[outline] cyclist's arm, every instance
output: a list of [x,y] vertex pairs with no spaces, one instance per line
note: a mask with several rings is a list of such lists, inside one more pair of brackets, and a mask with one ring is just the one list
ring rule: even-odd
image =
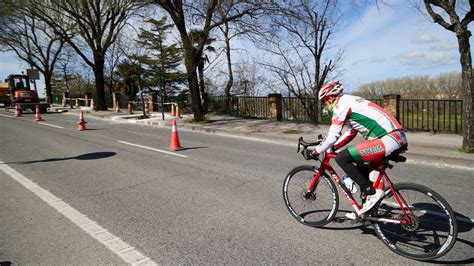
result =
[[349,128],[336,142],[334,145],[334,149],[337,150],[341,148],[353,140],[356,136],[358,132],[354,129],[353,128]]
[[346,120],[350,115],[351,111],[352,110],[348,107],[345,108],[341,106],[340,107],[337,112],[335,111],[330,128],[328,134],[326,138],[320,145],[316,147],[315,151],[319,154],[323,153],[324,152],[330,148],[337,140],[340,136]]

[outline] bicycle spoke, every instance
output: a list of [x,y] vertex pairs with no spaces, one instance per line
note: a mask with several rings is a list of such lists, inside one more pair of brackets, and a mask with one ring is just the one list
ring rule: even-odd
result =
[[294,169],[287,177],[284,183],[283,194],[288,208],[293,216],[300,222],[306,225],[314,226],[318,227],[326,224],[332,220],[336,213],[338,200],[337,195],[332,192],[335,188],[330,180],[327,176],[320,177],[321,182],[317,182],[313,192],[307,195],[307,191],[313,180],[315,172],[314,167],[302,166]]

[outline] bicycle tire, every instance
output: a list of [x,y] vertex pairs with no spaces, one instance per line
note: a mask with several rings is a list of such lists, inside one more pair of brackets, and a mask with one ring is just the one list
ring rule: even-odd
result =
[[[421,185],[410,183],[400,183],[394,185],[394,189],[402,195],[412,210],[415,217],[415,223],[411,226],[389,223],[374,223],[375,232],[382,242],[394,252],[398,254],[415,260],[428,261],[445,255],[453,246],[457,238],[457,226],[456,217],[449,203],[441,196],[433,190]],[[388,189],[385,196],[374,209],[378,217],[401,217],[403,214],[390,189]]]
[[306,191],[313,180],[318,167],[307,165],[302,165],[291,170],[286,177],[283,184],[283,196],[285,204],[292,216],[302,224],[313,227],[321,227],[327,224],[333,220],[338,210],[339,200],[337,190],[335,185],[331,179],[327,174],[323,173],[320,178],[313,193],[309,198],[305,196]]

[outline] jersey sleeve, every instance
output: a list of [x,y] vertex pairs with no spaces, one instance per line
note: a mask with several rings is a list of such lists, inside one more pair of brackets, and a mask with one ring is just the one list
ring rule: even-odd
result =
[[334,145],[334,149],[337,150],[344,146],[354,139],[358,132],[354,129],[351,127],[352,128],[348,128],[336,142]]
[[347,119],[349,118],[351,111],[352,110],[348,107],[346,108],[341,108],[334,114],[328,134],[326,138],[320,145],[316,147],[316,151],[319,155],[320,154],[324,152],[330,148],[339,138],[341,136],[341,132]]

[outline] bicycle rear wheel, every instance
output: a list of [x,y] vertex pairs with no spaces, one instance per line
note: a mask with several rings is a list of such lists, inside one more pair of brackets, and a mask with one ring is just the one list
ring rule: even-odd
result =
[[[406,210],[413,223],[409,225],[379,222],[374,224],[376,233],[383,242],[394,252],[401,255],[412,259],[425,261],[434,259],[442,256],[448,252],[453,246],[457,237],[457,224],[454,212],[446,200],[434,191],[428,188],[417,184],[409,183],[402,183],[394,185],[394,189],[403,197],[413,213],[413,214]],[[377,216],[381,217],[397,219],[404,219],[404,215],[398,203],[391,190],[387,190],[388,193],[374,210]]]
[[317,168],[309,165],[305,165],[294,168],[286,177],[283,186],[283,196],[286,206],[294,218],[305,225],[315,227],[320,227],[325,225],[332,221],[337,212],[339,203],[337,190],[332,180],[324,172],[319,179],[315,189],[311,194],[306,192],[314,178]]

